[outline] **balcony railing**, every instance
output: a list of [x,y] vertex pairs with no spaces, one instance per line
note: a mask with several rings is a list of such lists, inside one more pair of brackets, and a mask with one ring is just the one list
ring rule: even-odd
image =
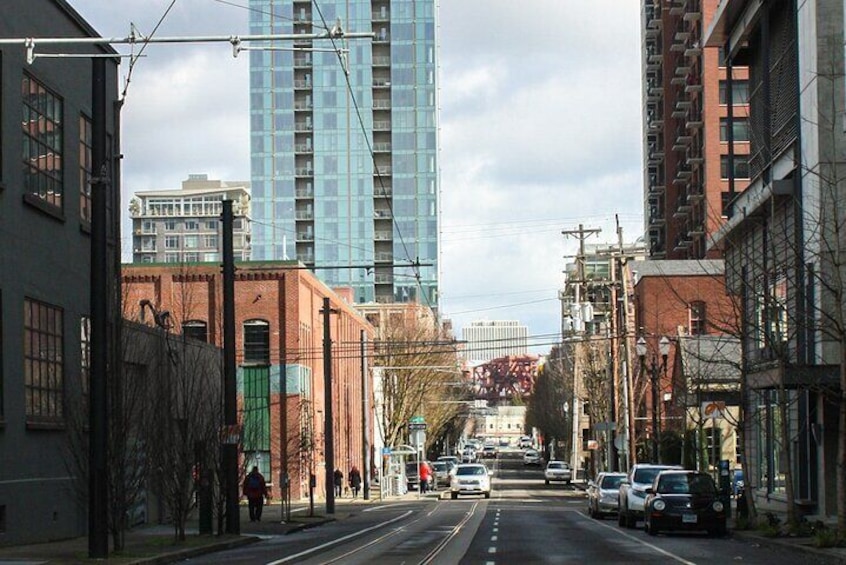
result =
[[307,210],[299,210],[295,212],[295,218],[298,220],[314,220],[314,215],[313,211]]

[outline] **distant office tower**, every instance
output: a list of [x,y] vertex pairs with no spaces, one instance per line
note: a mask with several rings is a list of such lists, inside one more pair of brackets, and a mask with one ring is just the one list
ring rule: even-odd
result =
[[527,353],[528,341],[528,327],[516,321],[476,321],[462,328],[462,340],[466,342],[464,356],[467,360],[478,361],[485,361],[500,357],[511,355],[523,355]]
[[182,188],[137,192],[130,203],[133,232],[133,263],[179,263],[220,262],[222,246],[221,224],[222,202],[225,198],[233,201],[233,247],[236,260],[250,260],[250,194],[249,183],[244,181],[228,182],[217,180],[209,180],[206,174],[192,174],[182,184]]
[[[353,287],[355,302],[416,302],[437,306],[438,210],[438,153],[436,0],[403,1],[377,0],[250,0],[251,34],[308,34],[325,32],[339,21],[347,32],[374,32],[375,39],[281,41],[251,53],[251,133],[254,259],[296,259],[315,269],[316,274],[332,287]],[[341,55],[330,50],[335,47],[349,51]],[[427,266],[402,266],[418,261]]]

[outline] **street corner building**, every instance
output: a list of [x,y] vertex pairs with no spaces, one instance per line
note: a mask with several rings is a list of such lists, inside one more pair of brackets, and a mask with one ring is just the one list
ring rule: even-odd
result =
[[[116,314],[119,179],[116,156],[120,155],[117,112],[118,58],[102,57],[116,53],[105,45],[77,44],[39,45],[37,37],[90,38],[99,36],[65,0],[8,0],[0,4],[0,176],[0,462],[0,544],[25,543],[84,535],[86,530],[85,481],[68,462],[70,420],[85,404],[88,388],[88,359],[84,353],[90,317],[92,227],[105,228],[108,243],[105,288],[101,296],[110,317]],[[107,210],[112,210],[103,221],[92,217],[92,171],[97,170]],[[95,75],[101,79],[97,81],[100,104],[92,96]],[[36,38],[28,49],[22,38]],[[78,57],[51,58],[52,53]]]
[[[325,494],[324,379],[324,298],[330,303],[332,414],[335,465],[345,471],[354,465],[363,470],[362,343],[373,343],[374,329],[353,306],[349,289],[330,289],[296,261],[236,262],[235,289],[235,340],[241,460],[241,471],[257,466],[268,481],[274,497],[278,497],[283,476],[288,476],[292,501],[308,497],[310,477],[315,476],[315,494],[321,497]],[[126,318],[141,319],[142,303],[151,302],[159,312],[167,311],[171,320],[171,331],[222,347],[222,277],[218,263],[124,265],[122,275]]]

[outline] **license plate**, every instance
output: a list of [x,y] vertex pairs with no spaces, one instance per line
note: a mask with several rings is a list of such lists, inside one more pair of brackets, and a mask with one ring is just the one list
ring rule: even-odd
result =
[[682,522],[685,523],[689,523],[693,524],[697,523],[697,515],[695,514],[683,514],[682,518]]

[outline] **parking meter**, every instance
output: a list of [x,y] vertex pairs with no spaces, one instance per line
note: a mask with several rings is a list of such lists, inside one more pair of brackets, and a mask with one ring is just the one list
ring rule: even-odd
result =
[[727,518],[731,518],[731,479],[730,460],[720,460],[718,467],[719,471],[718,486],[721,501],[723,502],[726,512]]

